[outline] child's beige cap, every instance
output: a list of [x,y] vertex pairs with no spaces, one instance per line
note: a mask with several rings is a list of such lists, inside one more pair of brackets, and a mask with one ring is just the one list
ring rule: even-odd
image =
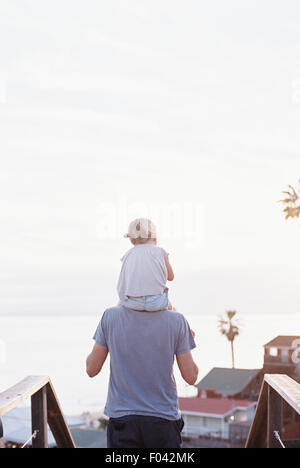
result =
[[145,218],[138,218],[131,222],[128,229],[128,233],[125,234],[124,237],[134,239],[141,238],[145,239],[156,238],[156,227],[154,223],[150,220]]

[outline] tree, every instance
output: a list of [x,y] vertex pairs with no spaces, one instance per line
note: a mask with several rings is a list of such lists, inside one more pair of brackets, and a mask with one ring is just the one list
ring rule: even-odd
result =
[[[299,187],[298,192],[293,186],[289,185],[287,191],[283,191],[282,193],[287,197],[282,200],[279,201],[285,205],[285,207],[283,211],[285,214],[285,219],[294,218],[300,218],[300,189]],[[300,179],[299,182],[300,184]]]
[[237,313],[236,311],[230,310],[231,311],[227,311],[225,316],[224,317],[220,317],[218,324],[219,328],[221,334],[227,338],[231,345],[232,361],[232,368],[235,368],[235,363],[234,342],[235,338],[240,335],[240,328],[238,324],[234,319]]

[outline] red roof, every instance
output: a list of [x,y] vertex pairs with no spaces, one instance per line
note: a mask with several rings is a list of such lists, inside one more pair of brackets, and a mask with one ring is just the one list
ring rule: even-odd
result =
[[191,397],[187,398],[183,397],[179,397],[179,407],[181,411],[185,411],[190,412],[211,414],[224,415],[238,407],[247,408],[253,404],[253,401],[241,400],[226,399],[216,398],[207,398]]

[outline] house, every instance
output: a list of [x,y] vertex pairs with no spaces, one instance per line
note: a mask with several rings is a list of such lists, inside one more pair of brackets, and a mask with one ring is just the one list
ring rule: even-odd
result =
[[286,374],[300,383],[300,336],[278,336],[264,345],[264,363],[263,372],[270,374]]
[[263,376],[261,369],[242,369],[220,368],[214,368],[195,386],[198,390],[198,398],[225,398],[241,400],[257,400],[260,390],[262,384]]
[[252,401],[216,398],[205,398],[193,397],[189,398],[183,397],[179,397],[179,407],[185,424],[182,434],[187,437],[197,437],[202,436],[229,440],[230,436],[230,424],[235,423],[246,423],[249,427],[254,415],[257,403]]

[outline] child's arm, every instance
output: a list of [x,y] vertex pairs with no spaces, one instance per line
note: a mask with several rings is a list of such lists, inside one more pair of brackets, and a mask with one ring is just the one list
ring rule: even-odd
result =
[[169,261],[169,255],[168,253],[165,257],[165,261],[167,269],[168,275],[168,281],[173,281],[174,279],[174,273],[171,265]]

